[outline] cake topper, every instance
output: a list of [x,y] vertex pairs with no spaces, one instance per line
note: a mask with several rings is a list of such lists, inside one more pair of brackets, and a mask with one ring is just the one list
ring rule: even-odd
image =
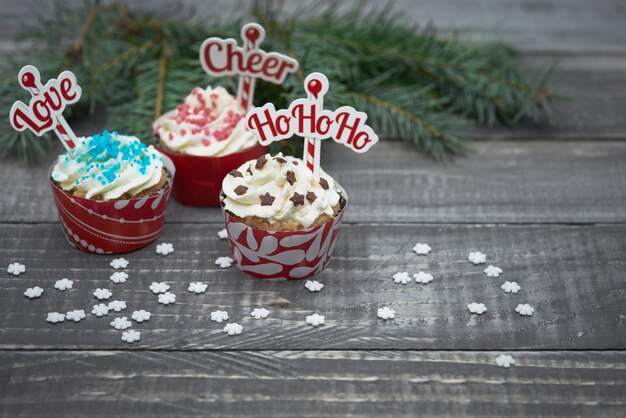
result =
[[62,114],[67,105],[75,103],[80,99],[82,91],[73,73],[69,71],[64,71],[55,79],[49,80],[46,84],[42,85],[39,71],[33,65],[26,65],[19,71],[18,80],[23,88],[30,92],[32,97],[28,105],[19,100],[15,102],[10,111],[10,122],[13,128],[19,132],[29,129],[38,136],[53,130],[71,156],[74,146],[77,138]]
[[298,62],[294,59],[285,55],[273,52],[268,53],[258,47],[264,39],[265,33],[263,27],[255,23],[247,23],[241,30],[241,36],[243,40],[243,47],[237,46],[237,41],[231,38],[225,39],[214,37],[209,38],[204,41],[200,49],[200,61],[203,68],[208,74],[217,77],[235,75],[239,75],[237,99],[246,113],[252,106],[256,77],[277,84],[281,84],[289,73],[295,72],[298,68]]
[[378,142],[378,137],[371,127],[365,124],[368,115],[349,106],[343,106],[333,111],[323,109],[323,98],[329,87],[328,79],[323,73],[315,72],[307,76],[304,82],[304,87],[307,93],[307,99],[296,99],[289,105],[288,109],[276,110],[273,104],[269,103],[249,111],[246,117],[246,124],[248,129],[257,134],[260,144],[265,145],[297,135],[305,138],[304,152],[303,159],[314,174],[319,174],[321,140],[331,138],[336,142],[343,144],[359,154],[365,152]]

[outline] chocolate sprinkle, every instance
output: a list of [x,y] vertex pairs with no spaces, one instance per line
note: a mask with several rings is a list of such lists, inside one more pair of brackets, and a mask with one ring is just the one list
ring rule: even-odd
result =
[[248,189],[249,188],[243,185],[238,185],[234,190],[235,193],[240,196],[246,193]]
[[325,190],[327,190],[329,189],[329,185],[326,179],[322,178],[320,178],[319,183],[321,187]]
[[278,161],[279,163],[283,164],[287,162],[287,160],[281,157],[274,157],[274,160]]
[[251,163],[248,167],[247,172],[251,175],[253,174],[252,169],[251,171],[252,165]]
[[232,170],[232,171],[228,173],[230,175],[234,177],[243,177],[243,176],[240,172],[236,170]]
[[310,191],[306,193],[306,199],[311,203],[313,203],[317,198],[316,194],[314,192]]
[[256,160],[255,170],[256,169],[258,170],[263,168],[267,161],[267,158],[264,156],[261,157]]
[[304,202],[305,196],[296,192],[294,192],[293,196],[288,200],[291,200],[293,202],[294,206],[303,205],[304,205]]
[[271,206],[273,202],[276,199],[268,193],[263,194],[265,195],[260,195],[261,202],[261,206]]
[[287,171],[286,173],[286,177],[287,183],[288,181],[290,185],[293,185],[296,181],[295,173],[292,171]]

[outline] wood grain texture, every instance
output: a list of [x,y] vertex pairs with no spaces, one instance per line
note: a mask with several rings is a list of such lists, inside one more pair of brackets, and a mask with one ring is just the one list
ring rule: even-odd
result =
[[48,417],[121,416],[138,417],[173,416],[284,417],[357,416],[410,417],[452,416],[459,417],[623,417],[626,412],[626,352],[557,353],[553,352],[511,352],[518,364],[509,369],[497,368],[493,362],[499,353],[473,352],[355,351],[199,352],[100,352],[44,352],[0,353],[0,417],[44,416]]
[[[373,224],[344,225],[330,267],[315,278],[326,285],[320,293],[307,292],[303,282],[266,282],[247,277],[235,267],[223,270],[213,265],[216,258],[229,253],[226,242],[215,237],[220,224],[168,224],[160,241],[173,243],[176,252],[166,258],[155,253],[155,245],[127,255],[130,279],[122,285],[109,281],[111,256],[87,255],[68,246],[58,225],[17,225],[0,226],[0,266],[16,260],[25,263],[28,272],[17,277],[0,275],[0,349],[10,349],[206,349],[625,349],[626,335],[622,308],[626,302],[626,248],[625,225],[565,226],[533,226]],[[97,302],[91,293],[99,286],[112,290],[114,299],[127,301],[128,310],[101,318],[90,316],[80,323],[46,324],[47,311],[89,310]],[[114,317],[127,316],[139,308],[153,312],[152,320],[132,327],[143,332],[141,342],[127,346],[109,324]],[[224,325],[209,321],[209,313],[218,309],[229,311],[230,321],[244,325],[244,334],[232,338],[221,331]],[[488,255],[488,262],[500,266],[505,272],[497,279],[486,277],[483,266],[474,266],[466,260],[470,250],[481,250]],[[436,278],[426,286],[413,282],[404,286],[393,282],[392,274],[405,270],[411,273],[426,269]],[[153,281],[167,281],[178,298],[174,305],[162,306],[148,288]],[[318,329],[305,325],[305,317],[314,313],[326,315],[326,324]],[[410,250],[416,241],[429,243],[433,249],[431,255],[418,257]],[[387,305],[396,311],[396,320],[385,322],[377,318],[377,309]],[[523,289],[516,295],[504,293],[499,287],[506,279],[518,282]],[[74,288],[63,293],[53,288],[54,281],[63,277],[74,279]],[[210,284],[207,293],[198,295],[187,292],[189,282],[202,281]],[[42,298],[30,300],[21,295],[25,289],[36,285],[45,288]],[[519,303],[529,303],[537,310],[532,317],[522,317],[513,310]],[[470,314],[466,305],[472,302],[486,303],[489,312],[479,316]],[[266,307],[272,312],[268,319],[256,320],[249,315],[253,307]]]

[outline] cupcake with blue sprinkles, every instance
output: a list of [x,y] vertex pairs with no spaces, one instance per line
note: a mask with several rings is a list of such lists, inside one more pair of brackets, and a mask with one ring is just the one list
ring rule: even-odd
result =
[[168,174],[165,168],[162,156],[154,147],[145,145],[136,137],[105,131],[99,134],[84,138],[79,138],[72,157],[66,153],[60,156],[51,173],[52,180],[66,193],[92,200],[106,201],[131,199],[145,197],[162,189],[168,183]]

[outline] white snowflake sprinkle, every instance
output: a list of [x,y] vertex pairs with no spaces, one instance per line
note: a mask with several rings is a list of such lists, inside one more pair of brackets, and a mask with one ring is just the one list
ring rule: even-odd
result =
[[170,292],[166,292],[158,295],[158,302],[166,305],[175,303],[176,299],[176,295]]
[[468,305],[467,304],[468,309],[471,313],[480,314],[481,314],[487,311],[487,310],[486,306],[482,303],[472,303]]
[[25,292],[24,291],[24,296],[25,296],[31,299],[40,297],[43,292],[43,290],[40,286],[36,286],[32,288],[27,288]]
[[208,286],[206,283],[198,282],[191,282],[188,287],[188,291],[197,294],[206,292]]
[[323,325],[325,322],[325,316],[320,315],[316,313],[314,314],[306,317],[306,323],[315,327]]
[[54,287],[59,290],[63,291],[71,289],[73,285],[73,281],[66,278],[62,278],[64,279],[57,280],[55,283]]
[[118,317],[113,320],[110,324],[112,327],[118,330],[124,330],[132,326],[132,322],[127,319],[129,318],[125,317]]
[[426,255],[431,251],[431,247],[428,244],[424,243],[417,243],[412,249],[412,251],[419,255]]
[[244,327],[237,323],[227,323],[223,329],[223,332],[228,334],[230,336],[238,335],[242,333],[243,328]]
[[25,273],[26,270],[25,265],[18,262],[14,262],[14,263],[9,264],[7,268],[7,273],[10,274],[17,276],[23,273]]
[[219,267],[223,269],[231,267],[233,262],[233,259],[229,257],[219,257],[215,260],[215,264],[219,266]]
[[118,271],[120,272],[115,272],[110,276],[110,280],[116,284],[125,283],[129,276],[126,272],[122,271]]
[[210,317],[212,321],[219,323],[224,322],[222,321],[227,321],[229,317],[228,313],[225,311],[218,310],[210,313]]
[[112,295],[112,293],[107,289],[101,288],[97,288],[93,293],[94,297],[95,297],[100,300],[104,300],[109,299]]
[[132,343],[140,340],[141,334],[139,331],[133,330],[123,331],[121,338],[121,340],[126,342],[128,343]]
[[263,319],[267,318],[270,314],[270,311],[264,308],[256,308],[251,312],[251,316],[255,318],[256,319]]
[[47,314],[47,318],[46,321],[52,323],[59,323],[64,321],[65,319],[65,315],[61,313],[57,312],[51,312]]
[[516,294],[521,288],[516,282],[513,282],[507,281],[501,285],[501,288],[504,292]]
[[421,271],[413,275],[415,281],[419,283],[426,284],[432,281],[434,279],[433,278],[432,274],[423,272],[424,271]]
[[512,365],[516,364],[516,362],[512,356],[502,354],[497,357],[495,361],[497,366],[499,367],[508,368]]
[[79,322],[80,321],[86,317],[85,311],[83,310],[73,310],[66,313],[66,319],[69,321]]
[[488,266],[488,267],[484,269],[484,273],[489,277],[494,278],[498,278],[503,271],[501,268],[491,265]]
[[389,307],[385,306],[386,307],[379,308],[377,312],[378,317],[385,320],[390,319],[394,319],[395,317],[395,311]]
[[110,262],[110,266],[114,268],[115,269],[123,269],[127,267],[129,263],[125,258],[119,258],[115,259]]
[[151,313],[147,311],[143,310],[138,310],[140,311],[134,311],[132,314],[132,319],[139,323],[146,321],[148,321],[151,317]]
[[174,249],[173,244],[169,243],[162,243],[157,245],[156,249],[156,253],[161,255],[166,256],[174,252]]
[[219,238],[223,240],[228,238],[228,234],[226,230],[226,228],[223,229],[217,232],[217,234]]
[[93,307],[91,313],[97,317],[101,317],[109,314],[109,306],[103,303],[99,303],[101,304],[95,305]]
[[515,309],[516,312],[523,316],[529,316],[533,315],[535,309],[528,304],[518,304],[518,305]]
[[484,264],[486,261],[486,256],[485,254],[478,251],[476,252],[470,252],[468,258],[468,260],[472,263],[476,265],[479,264]]
[[404,271],[406,272],[398,272],[396,273],[392,276],[395,283],[400,284],[406,285],[407,284],[412,280],[408,272]]
[[155,294],[163,293],[167,292],[168,289],[169,291],[170,286],[163,282],[153,282],[149,287],[151,291]]
[[312,280],[308,280],[305,282],[305,286],[309,291],[314,292],[319,292],[324,286],[323,284],[318,281]]
[[127,308],[126,301],[121,301],[115,300],[110,302],[109,301],[108,306],[109,310],[116,311],[114,312],[119,312],[122,310]]

